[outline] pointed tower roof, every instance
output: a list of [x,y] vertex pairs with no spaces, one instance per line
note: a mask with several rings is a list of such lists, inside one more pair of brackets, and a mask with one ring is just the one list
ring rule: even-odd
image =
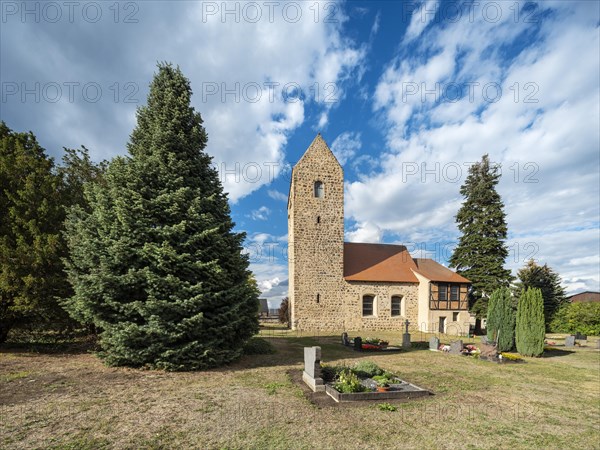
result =
[[310,166],[316,164],[332,164],[339,169],[343,176],[343,169],[339,162],[322,136],[319,131],[312,142],[302,156],[294,166],[292,169],[290,180],[290,186],[288,194],[288,209],[290,205],[290,197],[292,190],[292,186],[294,178],[294,174],[296,170],[304,165]]
[[341,168],[341,166],[339,162],[322,136],[320,132],[315,136],[312,142],[302,156],[298,161],[294,167],[298,166],[308,156],[317,153],[321,153],[323,157],[326,155],[334,160],[337,165]]

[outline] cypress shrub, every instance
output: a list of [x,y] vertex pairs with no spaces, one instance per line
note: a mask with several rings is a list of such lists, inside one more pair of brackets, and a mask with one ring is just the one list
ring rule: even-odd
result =
[[510,288],[502,287],[494,291],[490,297],[488,308],[487,325],[487,336],[490,341],[497,341],[498,347],[498,351],[502,352],[512,350],[514,346],[515,322],[515,315],[512,306]]
[[518,303],[516,319],[516,344],[517,350],[521,355],[528,356],[539,356],[543,353],[545,333],[544,308],[541,290],[537,288],[528,288],[522,294]]

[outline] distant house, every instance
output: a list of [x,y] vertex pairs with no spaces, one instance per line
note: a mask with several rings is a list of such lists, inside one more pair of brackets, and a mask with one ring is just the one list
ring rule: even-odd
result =
[[596,302],[600,302],[600,292],[586,291],[571,296],[566,299],[570,302],[577,303],[581,302],[583,303]]

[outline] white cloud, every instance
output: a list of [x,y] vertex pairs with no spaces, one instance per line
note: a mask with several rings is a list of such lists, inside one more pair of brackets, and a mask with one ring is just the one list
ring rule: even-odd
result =
[[358,223],[355,228],[345,233],[345,238],[350,242],[378,243],[382,241],[383,234],[382,230],[375,224],[370,222]]
[[440,2],[439,0],[426,0],[416,9],[413,12],[410,23],[407,29],[405,37],[405,42],[409,42],[420,36],[423,31],[431,21],[433,21],[437,12]]
[[288,198],[287,195],[284,194],[276,190],[268,190],[268,192],[267,192],[269,197],[275,200],[286,202],[287,202]]
[[271,214],[271,210],[267,207],[266,206],[263,206],[251,212],[251,216],[253,220],[263,220],[261,221],[267,220],[270,214]]
[[345,165],[347,161],[353,159],[361,147],[361,133],[357,132],[342,132],[333,142],[331,146],[332,151],[341,165]]
[[[245,19],[243,3],[207,2],[179,2],[175,7],[167,2],[144,2],[136,16],[140,23],[131,25],[104,20],[94,23],[77,20],[66,29],[47,23],[27,23],[14,19],[2,26],[2,34],[23,45],[2,45],[2,79],[84,83],[101,81],[105,96],[100,103],[85,102],[79,95],[72,104],[66,95],[57,103],[42,102],[33,108],[16,100],[6,106],[14,120],[10,125],[16,129],[28,129],[27,123],[40,122],[40,129],[35,130],[51,153],[58,153],[63,145],[74,147],[85,144],[97,160],[125,153],[127,139],[134,126],[136,105],[144,104],[156,61],[170,61],[179,66],[190,80],[193,91],[192,104],[202,115],[209,138],[206,151],[212,156],[232,203],[273,181],[283,167],[288,136],[306,121],[306,107],[314,108],[322,126],[327,123],[329,111],[340,102],[348,83],[354,83],[364,61],[365,51],[343,35],[344,20],[344,3],[335,4],[336,21],[314,20],[314,7],[309,3],[295,3],[288,9],[282,4],[273,5],[274,13],[272,17],[267,6],[256,3],[263,13],[257,24]],[[138,104],[123,104],[123,97],[131,92],[123,87],[128,82],[138,89],[134,97]],[[34,59],[21,47],[34,39],[41,55]],[[288,17],[299,4],[302,17],[296,23]],[[119,83],[120,102],[111,101],[115,82]],[[302,92],[301,101],[283,96],[294,92],[294,87]],[[215,15],[206,15],[208,3],[218,9]],[[221,15],[223,7],[239,13]],[[94,41],[85,38],[92,35],[103,37]],[[86,62],[74,66],[70,61]],[[256,166],[262,170],[256,177]]]
[[[577,9],[588,4],[559,2],[539,4],[538,9],[557,8],[552,14],[537,13],[541,24],[536,41],[513,60],[507,60],[501,49],[523,39],[522,34],[534,25],[513,22],[508,4],[502,4],[504,18],[496,23],[480,19],[429,27],[419,42],[419,51],[408,57],[403,47],[381,77],[374,94],[374,110],[385,118],[388,150],[382,154],[379,172],[346,185],[346,216],[358,224],[354,234],[372,236],[374,223],[385,233],[394,234],[407,241],[414,240],[418,233],[446,241],[457,238],[454,217],[462,200],[458,190],[466,178],[468,164],[480,160],[482,154],[489,153],[491,160],[502,164],[503,176],[498,189],[505,202],[509,231],[520,241],[523,236],[534,238],[539,246],[540,263],[546,262],[563,276],[567,286],[598,290],[598,232],[600,191],[598,177],[600,137],[598,128],[600,91],[597,81],[600,73],[597,15],[582,13]],[[472,97],[453,103],[443,96],[444,88],[454,82],[465,89],[468,82],[479,83]],[[494,102],[486,100],[494,91],[484,92],[486,82],[501,88],[502,95]],[[424,89],[434,90],[438,82],[442,94],[422,96]],[[417,86],[418,92],[411,96],[407,89]],[[574,246],[580,250],[575,259],[572,253]],[[419,30],[416,24],[413,33],[421,33],[426,26]],[[596,243],[590,241],[589,232],[595,235]]]

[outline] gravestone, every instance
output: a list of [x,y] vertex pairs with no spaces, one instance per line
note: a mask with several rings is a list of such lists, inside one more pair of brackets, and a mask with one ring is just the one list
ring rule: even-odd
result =
[[596,341],[596,348],[599,349],[600,349],[600,339]]
[[304,363],[303,380],[314,392],[326,390],[321,375],[321,368],[320,364],[321,356],[321,348],[317,346],[313,347],[304,347]]
[[481,344],[489,344],[490,342],[488,340],[487,335],[484,335],[480,337]]
[[583,340],[587,341],[587,335],[583,335],[579,333],[576,333],[575,338],[577,340]]
[[357,351],[362,351],[362,338],[358,336],[354,338],[354,350]]
[[567,336],[564,343],[565,347],[574,347],[575,343],[575,336],[571,335],[572,336]]
[[349,337],[348,339],[348,334],[345,332],[343,332],[341,336],[341,339],[342,345],[347,346],[350,344]]
[[430,338],[429,343],[429,350],[434,351],[438,351],[440,343],[440,341],[438,337],[434,336]]
[[463,349],[463,342],[462,340],[458,340],[450,343],[450,349],[449,353],[452,354],[461,354]]
[[407,319],[405,322],[405,327],[406,327],[404,335],[403,333],[402,347],[406,349],[411,347],[411,336],[408,332],[408,327],[410,323]]

